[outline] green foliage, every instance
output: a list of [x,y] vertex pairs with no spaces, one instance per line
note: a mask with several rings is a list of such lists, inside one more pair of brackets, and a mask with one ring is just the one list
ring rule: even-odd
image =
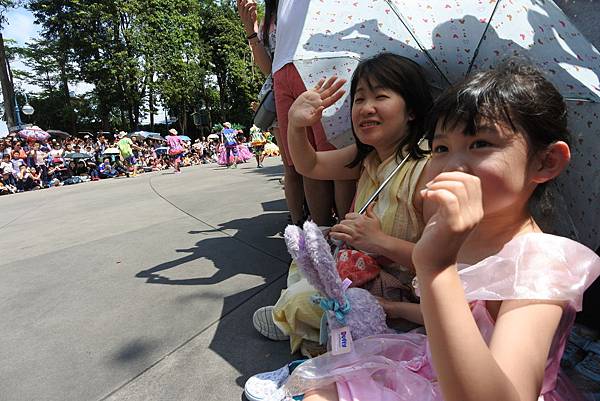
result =
[[[161,105],[178,118],[179,129],[184,132],[193,131],[190,115],[203,105],[209,109],[211,122],[229,121],[250,125],[252,116],[249,105],[256,97],[265,77],[254,67],[243,29],[235,8],[235,1],[199,0],[29,0],[27,6],[34,14],[37,23],[42,26],[41,38],[30,43],[19,54],[32,69],[30,74],[17,77],[43,88],[36,101],[51,103],[51,106],[40,106],[39,111],[48,115],[38,119],[42,125],[69,131],[122,128],[131,130],[137,128],[144,115]],[[86,82],[94,85],[92,92],[83,96],[73,96],[71,88],[75,82]],[[0,0],[0,7],[8,0]]]

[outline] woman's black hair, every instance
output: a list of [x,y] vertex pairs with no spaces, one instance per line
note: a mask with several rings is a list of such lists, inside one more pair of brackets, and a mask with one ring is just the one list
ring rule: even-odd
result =
[[270,27],[272,22],[276,22],[277,16],[278,6],[279,0],[265,0],[265,14],[262,29],[262,38],[263,44],[265,48],[269,48],[270,44],[269,43],[269,37]]
[[[531,156],[558,141],[570,142],[570,135],[567,125],[567,109],[563,98],[556,88],[544,77],[543,73],[526,62],[516,59],[510,59],[492,70],[476,73],[463,82],[448,89],[437,99],[429,115],[426,131],[428,140],[431,142],[437,126],[444,130],[464,126],[464,135],[475,135],[482,118],[508,126],[514,132],[520,131],[524,133],[530,148],[529,152]],[[537,187],[533,195],[544,214],[550,213],[552,208],[546,186],[542,184]]]
[[[412,158],[422,158],[425,152],[417,145],[424,133],[425,121],[426,116],[433,103],[433,99],[422,68],[415,62],[405,57],[390,53],[383,53],[361,62],[357,67],[352,77],[350,92],[350,103],[352,108],[359,82],[362,80],[371,88],[378,86],[391,90],[403,97],[407,112],[412,114],[413,118],[408,124],[408,131],[398,144],[396,151],[396,158],[402,158],[406,150]],[[354,136],[358,152],[354,160],[346,166],[351,168],[359,165],[374,148],[361,142],[352,127],[352,131]]]

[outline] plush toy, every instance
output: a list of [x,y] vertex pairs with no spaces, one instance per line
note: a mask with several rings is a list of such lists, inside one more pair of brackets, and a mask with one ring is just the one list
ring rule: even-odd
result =
[[300,271],[310,284],[321,293],[322,297],[317,301],[325,311],[330,331],[347,325],[354,340],[368,336],[378,334],[392,333],[393,331],[387,327],[385,312],[374,296],[364,289],[358,288],[345,289],[337,270],[335,261],[331,253],[330,247],[319,228],[313,223],[308,221],[304,223],[303,230],[293,225],[288,226],[285,231],[285,238],[288,250],[296,262]]

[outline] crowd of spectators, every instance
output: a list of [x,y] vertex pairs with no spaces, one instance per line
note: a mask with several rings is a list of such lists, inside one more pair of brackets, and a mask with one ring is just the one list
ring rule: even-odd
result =
[[[40,141],[27,141],[16,136],[0,138],[1,173],[0,190],[1,195],[59,186],[76,184],[81,182],[128,176],[132,168],[124,164],[116,145],[119,139],[115,134],[99,134],[98,136],[86,135],[82,137],[51,138]],[[134,151],[135,163],[138,172],[148,172],[169,169],[171,162],[163,140],[149,139],[132,135],[132,140],[140,149]],[[198,139],[195,143],[187,143],[186,151],[182,159],[182,167],[215,161],[218,143]]]

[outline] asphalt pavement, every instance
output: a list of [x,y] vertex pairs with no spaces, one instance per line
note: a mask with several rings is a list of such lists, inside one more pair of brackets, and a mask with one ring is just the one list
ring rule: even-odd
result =
[[260,336],[252,327],[252,313],[257,307],[273,304],[284,285],[289,259],[281,233],[288,218],[280,178],[283,172],[279,159],[270,158],[262,169],[256,169],[253,161],[231,170],[211,165],[188,167],[178,176],[169,171],[146,174],[133,178],[113,179],[0,197],[0,339],[0,401],[49,400],[240,400],[243,384],[251,374],[281,367],[290,358],[288,342],[272,342]]

